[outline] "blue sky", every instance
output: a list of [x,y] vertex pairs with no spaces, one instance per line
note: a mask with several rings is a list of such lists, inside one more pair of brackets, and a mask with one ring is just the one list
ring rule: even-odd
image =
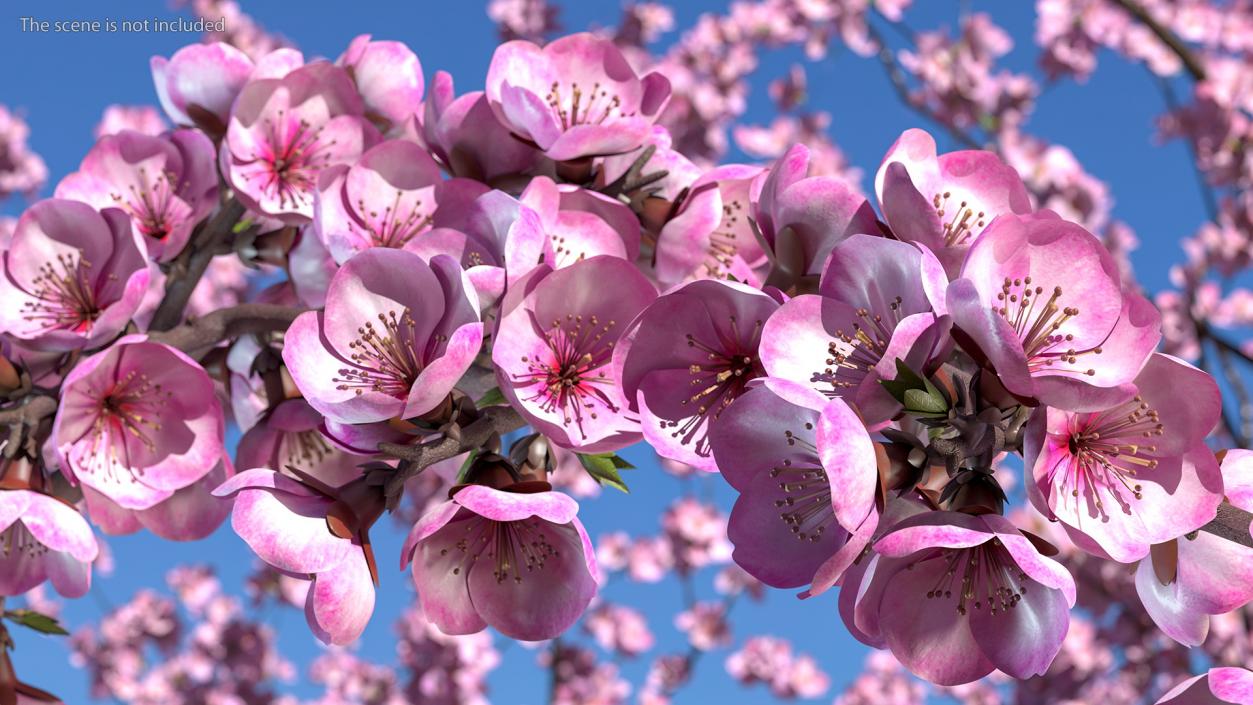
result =
[[[74,169],[93,142],[92,129],[107,104],[156,104],[148,68],[150,55],[169,55],[196,36],[171,34],[23,34],[18,18],[29,15],[42,19],[136,19],[173,16],[163,0],[105,3],[82,0],[8,0],[0,14],[0,54],[7,68],[0,80],[0,102],[20,109],[32,124],[31,145],[46,158],[52,177],[46,196],[57,180]],[[1179,239],[1193,232],[1205,215],[1185,148],[1180,144],[1157,145],[1153,122],[1163,105],[1155,80],[1144,70],[1104,53],[1098,72],[1083,86],[1065,82],[1049,88],[1028,124],[1028,131],[1071,148],[1090,172],[1109,183],[1116,200],[1114,215],[1133,226],[1143,243],[1134,260],[1144,286],[1154,291],[1167,286],[1167,266],[1180,257]],[[481,87],[497,36],[481,2],[406,2],[309,0],[296,4],[242,0],[246,10],[267,26],[293,39],[308,55],[336,56],[357,33],[405,41],[419,54],[428,78],[439,69],[451,71],[461,92]],[[908,126],[931,127],[900,105],[877,63],[838,50],[820,63],[808,63],[797,49],[767,51],[754,81],[748,121],[764,121],[769,114],[765,83],[784,74],[792,63],[805,61],[809,74],[809,106],[832,113],[831,133],[852,162],[871,175],[886,148]],[[228,587],[239,586],[252,556],[226,527],[204,542],[182,546],[142,535],[111,540],[117,568],[111,577],[98,580],[93,594],[69,606],[66,619],[71,626],[98,619],[105,605],[121,603],[140,586],[163,585],[163,574],[177,562],[213,562]],[[834,680],[833,694],[856,675],[865,653],[838,621],[833,595],[803,604],[787,592],[774,592],[762,605],[741,603],[732,614],[736,641],[757,632],[784,636],[817,659]],[[585,504],[582,515],[593,537],[620,528],[655,534],[660,513],[682,489],[679,482],[659,470],[644,448],[625,453],[640,467],[629,474],[630,497],[610,491],[601,499]],[[383,571],[383,590],[375,617],[360,645],[362,655],[389,663],[395,654],[391,623],[412,594],[407,576],[391,570],[403,536],[397,531],[382,531],[375,541]],[[15,658],[19,673],[32,682],[53,689],[70,703],[88,702],[85,674],[68,665],[64,642],[22,632]],[[657,653],[682,649],[682,636],[669,621],[680,605],[678,586],[671,581],[641,587],[618,580],[605,590],[606,597],[644,608],[659,642]],[[499,703],[542,703],[546,692],[545,675],[534,666],[534,654],[514,645],[505,650],[504,665],[492,676],[492,701]],[[723,650],[705,659],[677,703],[704,703],[727,697],[738,703],[774,702],[760,687],[745,692],[725,675]],[[1005,62],[1011,69],[1035,71],[1033,2],[973,2],[1009,31],[1018,46]],[[274,615],[285,654],[300,664],[320,650],[296,610]],[[617,21],[619,0],[562,2],[564,26],[571,31]],[[931,0],[907,13],[909,25],[918,28],[957,24],[957,0]],[[725,8],[724,0],[684,0],[675,8],[679,27],[689,27],[700,12]],[[713,477],[702,486],[728,508],[733,494]],[[623,665],[629,680],[641,683],[647,660]],[[18,214],[21,201],[0,204],[0,212]],[[702,596],[712,596],[707,573],[698,580]],[[315,691],[296,682],[289,692],[312,696]],[[954,147],[938,134],[941,149]]]

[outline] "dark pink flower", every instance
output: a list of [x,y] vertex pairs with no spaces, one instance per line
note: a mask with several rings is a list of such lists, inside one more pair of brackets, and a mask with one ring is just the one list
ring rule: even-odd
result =
[[532,641],[555,638],[576,622],[596,593],[599,577],[592,545],[577,516],[578,504],[568,496],[547,490],[530,493],[503,491],[476,484],[458,489],[451,499],[430,511],[413,527],[402,551],[402,568],[412,561],[413,576],[426,617],[447,634],[471,634],[490,626],[511,638]]
[[47,199],[33,205],[22,214],[3,259],[3,269],[0,273],[0,330],[34,348],[61,351],[99,346],[123,330],[138,309],[150,279],[146,251],[123,211],[111,208],[98,212],[86,204],[60,199]]
[[631,151],[642,144],[670,95],[670,82],[658,71],[639,77],[613,41],[585,33],[566,36],[541,47],[521,39],[497,46],[486,78],[486,96],[498,119],[517,136],[534,144],[555,162]]
[[228,456],[224,455],[213,469],[191,485],[174,491],[171,496],[145,509],[128,509],[87,485],[82,487],[86,512],[96,526],[103,532],[110,535],[127,535],[145,528],[163,539],[174,541],[191,541],[203,539],[213,533],[231,513],[231,502],[213,495],[211,491],[235,474]]
[[180,49],[170,58],[155,56],[149,60],[157,95],[168,117],[177,125],[199,125],[219,134],[225,130],[233,102],[253,72],[254,64],[248,56],[230,44],[216,42],[204,44],[191,44]]
[[875,178],[875,190],[883,213],[894,234],[900,239],[923,244],[937,254],[952,274],[956,274],[964,253],[996,217],[1005,214],[1029,214],[1033,210],[1028,192],[1017,172],[992,152],[973,150],[953,152],[938,156],[934,139],[924,130],[909,129],[902,134],[886,154]]
[[[1142,559],[1136,571],[1136,588],[1145,609],[1155,622],[1168,636],[1188,646],[1201,646],[1208,634],[1211,615],[1221,615],[1238,609],[1253,599],[1253,549],[1204,531],[1194,532],[1189,531],[1162,543],[1174,545],[1174,565],[1159,565],[1154,552]],[[1227,450],[1221,464],[1223,493],[1230,504],[1246,511],[1253,511],[1253,450]],[[1175,504],[1173,499],[1162,513],[1177,527],[1180,523],[1172,517]],[[1173,580],[1164,583],[1157,570],[1174,571]],[[1198,454],[1208,449],[1197,448]]]
[[295,69],[281,78],[254,78],[246,84],[235,101],[220,156],[223,173],[241,201],[255,212],[293,225],[308,223],[313,215],[313,197],[321,171],[337,164],[351,164],[377,140],[377,132],[363,116],[365,107],[345,70],[324,62],[317,62]]
[[904,520],[873,544],[873,554],[862,558],[864,570],[850,572],[840,591],[855,594],[852,634],[872,645],[889,648],[897,659],[913,673],[941,686],[969,683],[997,669],[1019,679],[1045,673],[1061,646],[1076,597],[1074,581],[1063,565],[1042,555],[1031,541],[1002,516],[933,511]]
[[58,594],[70,598],[80,597],[87,593],[91,583],[91,566],[98,553],[97,543],[87,522],[81,514],[65,502],[35,490],[0,490],[0,596],[18,596],[50,579]]
[[424,80],[420,60],[405,44],[395,41],[372,41],[370,35],[364,34],[354,38],[336,63],[348,71],[365,105],[366,115],[385,136],[394,137],[412,133],[415,119],[421,110],[424,87]]
[[770,283],[786,284],[806,276],[820,275],[833,247],[847,236],[861,233],[878,234],[880,229],[869,202],[840,179],[830,176],[809,176],[810,156],[808,147],[798,144],[791,147],[752,187],[751,216],[766,244],[765,252],[770,258]]
[[618,201],[574,185],[564,184],[558,185],[546,176],[536,176],[531,181],[518,199],[538,214],[547,239],[543,261],[555,268],[567,266],[583,259],[603,255],[610,255],[633,263],[640,254],[640,223],[629,208]]
[[1191,678],[1179,684],[1157,701],[1155,705],[1246,705],[1253,702],[1253,673],[1245,668],[1229,667],[1216,667],[1203,674]]
[[494,183],[497,178],[526,172],[537,163],[542,154],[536,148],[517,139],[497,119],[484,92],[478,91],[456,96],[452,75],[440,70],[435,74],[426,106],[419,139],[453,176],[475,179],[487,183]]
[[[233,497],[232,526],[236,532],[262,560],[288,575],[308,579],[311,583],[305,603],[306,619],[315,636],[326,643],[343,645],[356,641],[371,617],[375,600],[372,563],[367,553],[368,545],[357,532],[350,539],[331,532],[327,518],[342,502],[323,494],[288,476],[266,469],[251,469],[237,475],[213,491],[217,497]],[[371,520],[356,528],[366,529]]]
[[126,336],[106,350],[81,361],[63,381],[60,406],[52,428],[52,439],[62,470],[70,479],[93,489],[127,509],[147,509],[200,480],[217,467],[224,456],[224,415],[210,376],[196,362],[174,347],[147,341],[144,336]]
[[740,281],[753,285],[760,284],[764,276],[767,256],[753,231],[750,200],[753,181],[765,172],[759,167],[740,165],[725,165],[710,170],[695,181],[673,217],[666,221],[658,236],[656,255],[656,274],[663,288],[698,279],[716,279]]
[[361,465],[369,458],[348,453],[328,440],[320,431],[325,420],[306,400],[298,398],[280,401],[241,437],[237,448],[236,463],[239,467],[265,467],[294,468],[330,487],[340,487],[362,475]]
[[66,177],[57,186],[56,197],[81,201],[99,209],[113,207],[126,211],[136,232],[142,236],[150,255],[157,261],[169,261],[180,253],[190,237],[193,228],[211,212],[217,203],[218,181],[213,143],[202,133],[195,130],[177,130],[158,137],[127,130],[102,137],[83,160],[78,171]]
[[1217,383],[1208,374],[1170,356],[1155,352],[1134,381],[1135,395],[1123,403],[1095,412],[1073,413],[1051,408],[1035,412],[1023,455],[1031,478],[1027,486],[1029,498],[1038,510],[1061,523],[1069,537],[1082,549],[1128,564],[1146,556],[1152,544],[1163,543],[1196,530],[1213,518],[1224,493],[1220,467],[1203,440],[1221,419],[1221,396]]
[[1126,400],[1129,384],[1141,370],[1161,336],[1159,313],[1146,299],[1133,292],[1124,293],[1116,262],[1098,239],[1079,226],[1062,220],[1048,210],[1028,216],[1004,215],[996,219],[971,246],[958,278],[948,289],[947,306],[964,348],[985,360],[1008,391],[1022,399],[1034,399],[1053,407],[1076,411],[1095,411]]
[[584,452],[602,452],[620,449],[641,439],[638,417],[629,412],[627,400],[622,396],[612,361],[614,349],[636,315],[657,297],[652,284],[640,273],[633,262],[602,254],[555,271],[542,264],[505,295],[492,353],[500,388],[533,426],[559,445]]
[[898,358],[915,370],[925,370],[927,364],[951,347],[944,297],[948,281],[941,263],[923,246],[860,233],[840,241],[830,252],[817,295],[807,294],[791,298],[767,321],[762,334],[761,361],[769,376],[804,384],[829,397],[842,397],[856,406],[868,425],[875,427],[889,421],[901,407],[883,388],[879,381],[896,379]]
[[717,469],[709,444],[710,428],[753,378],[765,375],[758,351],[765,322],[779,307],[777,301],[759,290],[737,283],[707,280],[688,283],[659,297],[637,317],[629,334],[615,347],[615,367],[620,368],[619,382],[631,409],[640,413],[645,438],[659,454],[712,472]]
[[372,248],[353,257],[333,276],[326,298],[326,310],[302,313],[287,331],[282,355],[288,370],[310,405],[327,418],[346,423],[361,423],[419,416],[431,410],[443,401],[476,357],[483,340],[477,298],[457,262],[446,256],[433,257],[429,266],[413,253],[385,248]]
[[774,378],[766,378],[743,393],[727,410],[709,435],[716,463],[724,478],[740,493],[729,519],[728,534],[735,547],[733,559],[752,576],[773,587],[792,588],[810,583],[819,567],[842,547],[851,533],[872,517],[879,479],[875,448],[859,416],[840,399],[830,400],[806,387]]

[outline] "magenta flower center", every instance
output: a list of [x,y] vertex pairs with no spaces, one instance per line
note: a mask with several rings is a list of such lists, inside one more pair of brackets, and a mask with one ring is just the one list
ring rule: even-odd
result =
[[[543,570],[548,559],[560,557],[559,549],[550,543],[544,531],[540,530],[541,520],[534,518],[526,520],[503,522],[484,519],[468,522],[464,536],[455,543],[454,550],[460,551],[462,562],[452,568],[452,575],[465,576],[481,557],[492,563],[493,575],[498,585],[511,581],[515,584],[521,584],[526,576]],[[445,557],[451,549],[443,548],[439,553]]]
[[708,422],[717,420],[721,414],[742,392],[749,381],[765,374],[756,355],[764,321],[756,320],[747,334],[741,333],[737,317],[732,314],[729,318],[729,335],[718,335],[717,340],[705,341],[690,333],[686,335],[688,347],[705,354],[689,366],[690,395],[681,401],[693,414],[682,421],[671,421],[663,424],[677,429],[671,435],[685,444],[695,442],[695,450],[699,455],[708,456],[710,451],[708,437]]
[[429,227],[434,214],[428,209],[423,209],[423,201],[418,199],[406,204],[403,191],[397,190],[393,203],[380,210],[368,207],[364,200],[359,198],[356,205],[356,214],[364,222],[364,228],[353,224],[349,225],[362,237],[376,247],[401,248]]
[[[838,328],[833,335],[835,339],[828,342],[824,369],[813,374],[812,381],[830,384],[832,389],[823,391],[829,397],[839,396],[844,390],[857,388],[867,374],[879,363],[902,316],[901,306],[903,299],[898,296],[889,304],[887,314],[876,313],[864,308],[858,309],[856,313],[862,322],[854,323],[850,332]],[[841,375],[852,379],[840,379]]]
[[[90,432],[90,451],[86,456],[85,465],[93,472],[100,472],[107,477],[131,477],[129,469],[137,464],[126,450],[124,441],[128,437],[134,438],[150,452],[155,451],[156,445],[150,435],[161,430],[160,420],[165,412],[166,400],[173,395],[159,383],[153,384],[146,375],[131,371],[105,387],[96,398],[97,414]],[[103,453],[103,446],[107,446],[109,452]]]
[[415,348],[415,321],[406,307],[399,316],[393,311],[378,314],[378,329],[370,320],[357,330],[358,337],[349,343],[351,367],[341,368],[333,382],[338,383],[338,390],[354,389],[357,396],[367,389],[401,399],[406,398],[413,383],[424,367],[422,360]]
[[[56,263],[47,262],[40,266],[38,275],[31,282],[33,300],[26,301],[23,305],[25,320],[42,324],[45,330],[68,330],[80,333],[88,331],[100,314],[95,292],[90,279],[92,263],[82,258],[81,251],[76,255],[71,253],[58,253]],[[116,279],[116,275],[111,273],[107,275],[110,280]]]
[[981,233],[986,224],[986,213],[981,210],[976,211],[967,200],[954,198],[951,191],[946,191],[933,195],[932,203],[942,224],[945,245],[951,247],[968,243]]
[[1149,441],[1164,434],[1157,412],[1138,396],[1123,405],[1101,412],[1079,416],[1074,419],[1067,444],[1069,455],[1058,462],[1047,476],[1049,484],[1058,488],[1058,496],[1083,497],[1083,502],[1105,517],[1104,496],[1112,499],[1124,513],[1130,513],[1131,507],[1126,495],[1138,500],[1142,498],[1139,474],[1142,470],[1156,468],[1159,461],[1152,457],[1158,449]]
[[1006,613],[1016,607],[1026,593],[1028,576],[1020,569],[998,539],[994,538],[988,542],[975,547],[962,549],[943,549],[909,565],[909,570],[931,561],[942,561],[944,565],[941,575],[926,594],[928,599],[951,601],[956,591],[956,610],[962,616],[969,614],[970,609],[981,610],[986,609],[993,615]]
[[593,85],[590,91],[584,92],[577,82],[571,83],[568,92],[563,91],[558,82],[554,81],[547,96],[546,101],[556,116],[564,130],[580,125],[589,124],[599,125],[610,119],[616,112],[619,117],[631,116],[621,111],[622,100],[615,94],[611,94],[598,82]]
[[[779,516],[798,540],[817,542],[834,519],[829,480],[825,470],[816,462],[817,450],[812,443],[787,430],[785,434],[789,446],[798,446],[811,452],[814,459],[796,463],[791,459],[785,459],[770,471],[770,476],[779,480],[778,486],[786,497],[775,500],[775,506],[781,510]],[[814,424],[806,422],[805,429],[812,432]]]
[[244,177],[259,184],[261,190],[278,199],[282,208],[296,208],[311,202],[317,174],[330,163],[332,156],[329,152],[336,140],[321,140],[322,127],[314,128],[305,120],[286,117],[284,110],[278,110],[277,120],[265,119],[260,151],[251,154],[251,162],[259,167],[243,171]]
[[159,240],[165,238],[178,224],[179,217],[175,212],[175,195],[172,183],[175,179],[174,175],[163,171],[150,180],[145,167],[140,167],[138,171],[141,185],[129,184],[126,194],[116,193],[109,194],[116,206],[129,214],[142,235]]
[[520,360],[527,364],[528,372],[513,377],[520,385],[533,385],[529,401],[538,402],[546,413],[561,413],[565,424],[574,423],[585,439],[587,435],[583,425],[586,419],[597,420],[600,409],[616,414],[619,409],[607,392],[614,386],[602,369],[610,362],[615,339],[605,339],[616,326],[616,321],[610,320],[602,323],[596,315],[591,315],[585,320],[582,315],[567,314],[565,321],[554,320],[543,336],[550,353],[542,359],[524,355]]
[[[1081,314],[1079,308],[1059,305],[1064,291],[1061,286],[1055,286],[1046,300],[1043,296],[1046,288],[1039,286],[1032,287],[1032,277],[1010,279],[1006,277],[993,307],[1017,332],[1031,371],[1035,372],[1061,364],[1075,365],[1081,356],[1102,354],[1100,345],[1084,349],[1073,348],[1073,334],[1060,332],[1063,326]],[[1094,375],[1096,370],[1088,368],[1081,374]]]

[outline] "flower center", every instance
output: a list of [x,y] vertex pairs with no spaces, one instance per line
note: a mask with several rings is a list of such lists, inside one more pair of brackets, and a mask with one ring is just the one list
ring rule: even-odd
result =
[[15,555],[29,559],[37,559],[47,553],[47,547],[36,539],[20,521],[16,521],[3,532],[0,532],[0,555],[7,559]]
[[706,250],[706,256],[702,264],[706,278],[726,280],[730,278],[730,270],[739,251],[739,235],[738,231],[741,227],[741,214],[743,207],[738,199],[723,204],[723,216],[719,224],[709,236],[709,243]]
[[967,615],[972,606],[975,610],[986,609],[993,615],[1006,613],[1016,607],[1026,593],[1028,576],[1020,569],[997,537],[988,542],[975,547],[962,549],[943,549],[908,566],[909,571],[927,561],[944,561],[944,571],[926,595],[928,599],[951,600],[955,589],[957,595],[956,611],[962,615]]
[[[50,261],[43,264],[32,281],[34,299],[23,303],[23,320],[40,323],[44,330],[68,330],[80,333],[88,332],[100,314],[90,277],[92,263],[82,258],[80,253],[58,253],[56,263]],[[107,278],[114,281],[117,275],[110,273]]]
[[1158,412],[1137,396],[1122,405],[1108,410],[1079,417],[1073,424],[1067,441],[1069,456],[1052,468],[1047,478],[1050,485],[1056,487],[1060,496],[1081,497],[1091,500],[1088,504],[1106,521],[1104,497],[1109,496],[1126,514],[1132,511],[1126,494],[1137,500],[1142,499],[1142,485],[1138,483],[1140,470],[1157,468],[1158,460],[1152,457],[1158,448],[1147,440],[1165,434]]
[[757,358],[757,349],[763,325],[763,320],[756,320],[751,330],[746,336],[740,332],[737,317],[732,314],[729,318],[730,336],[719,335],[715,342],[706,342],[689,333],[686,338],[689,347],[704,353],[702,361],[691,364],[688,369],[691,394],[680,403],[695,413],[682,420],[662,423],[676,429],[671,435],[685,445],[695,442],[695,452],[703,457],[709,456],[708,422],[719,419],[720,415],[740,394],[748,382],[764,373]]
[[[809,441],[801,438],[791,431],[786,429],[785,436],[789,446],[798,446],[813,453],[813,460],[805,460],[798,464],[791,459],[785,459],[770,471],[770,477],[779,479],[778,487],[785,496],[775,501],[775,507],[781,510],[779,516],[798,540],[816,542],[820,540],[824,531],[834,519],[830,487],[826,472],[816,460],[817,448]],[[812,434],[813,424],[806,422],[805,429]]]
[[164,238],[176,227],[175,196],[173,185],[174,175],[161,170],[150,180],[146,167],[139,167],[139,185],[129,184],[125,195],[116,192],[109,194],[117,207],[129,214],[139,230],[145,236],[159,240]]
[[552,355],[546,361],[523,355],[520,360],[527,364],[528,372],[513,376],[518,383],[533,385],[533,392],[528,401],[538,402],[546,413],[562,413],[563,424],[575,423],[583,438],[587,437],[584,425],[585,418],[593,420],[598,418],[598,408],[615,414],[619,409],[607,392],[614,384],[602,369],[611,361],[615,340],[604,340],[616,326],[616,320],[603,322],[595,315],[567,314],[565,320],[553,320],[543,337]]
[[320,139],[323,127],[313,128],[306,120],[287,117],[285,110],[279,110],[276,119],[264,118],[261,153],[254,153],[250,159],[263,168],[244,171],[245,179],[258,182],[261,190],[277,198],[281,208],[297,208],[310,203],[318,172],[330,164],[331,156],[329,150],[337,140],[324,141]]
[[134,474],[143,474],[143,469],[125,445],[125,439],[130,436],[143,445],[149,453],[156,452],[156,444],[151,435],[162,430],[160,419],[165,412],[165,403],[173,395],[160,384],[151,382],[147,375],[131,371],[97,393],[94,400],[98,411],[89,432],[90,444],[84,463],[88,471],[101,473],[101,477],[118,480],[124,477],[134,481]]
[[[533,517],[527,520],[500,522],[484,519],[468,522],[465,535],[455,543],[455,549],[462,554],[462,563],[452,568],[452,575],[465,575],[481,557],[486,557],[493,565],[493,575],[498,585],[510,581],[520,585],[526,575],[543,570],[548,559],[560,557],[559,549],[549,542],[546,532],[540,530],[541,520]],[[450,552],[446,547],[439,552],[442,557]]]
[[306,470],[315,468],[334,452],[331,447],[316,429],[283,434],[283,443],[286,456],[286,462],[284,466],[290,465]]
[[394,311],[377,314],[379,328],[370,320],[357,330],[358,337],[349,343],[350,353],[349,358],[354,367],[341,368],[334,380],[339,390],[354,390],[359,397],[366,389],[404,400],[424,365],[415,347],[415,322],[407,306],[399,315]]
[[[1006,277],[993,308],[1016,330],[1028,362],[1029,371],[1034,372],[1060,364],[1074,365],[1080,357],[1090,354],[1097,355],[1103,353],[1100,346],[1079,350],[1073,347],[1073,334],[1059,332],[1065,324],[1081,314],[1077,307],[1063,307],[1059,303],[1063,294],[1062,286],[1054,286],[1048,299],[1042,298],[1046,288],[1039,286],[1032,287],[1032,277],[1010,279]],[[1096,370],[1089,368],[1085,370],[1057,370],[1092,375]]]
[[981,210],[976,212],[966,200],[954,200],[950,191],[934,194],[932,202],[942,224],[945,245],[950,247],[968,243],[980,234],[986,224],[985,213]]
[[851,331],[837,329],[826,347],[827,352],[826,367],[813,373],[811,382],[831,384],[831,389],[823,392],[828,397],[840,396],[843,390],[854,389],[860,385],[866,374],[879,363],[902,316],[901,306],[903,299],[899,296],[889,303],[886,315],[861,308],[855,312],[860,321],[853,324]]
[[433,218],[433,209],[423,207],[423,200],[415,198],[410,202],[405,202],[405,193],[397,189],[393,202],[380,210],[368,207],[363,198],[358,198],[356,206],[356,215],[362,220],[364,227],[350,222],[350,227],[375,247],[401,248],[415,237],[429,228]]
[[621,99],[602,88],[600,82],[594,83],[590,91],[584,92],[577,82],[571,82],[568,93],[564,92],[558,82],[554,81],[547,96],[546,101],[560,122],[563,130],[582,124],[601,124],[608,120],[616,113],[620,117],[628,117],[632,114],[623,113],[621,109]]

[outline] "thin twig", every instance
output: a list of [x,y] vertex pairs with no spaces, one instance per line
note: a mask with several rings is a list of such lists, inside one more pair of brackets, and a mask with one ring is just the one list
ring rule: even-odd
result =
[[1250,525],[1253,521],[1253,514],[1225,502],[1219,505],[1216,518],[1204,526],[1200,530],[1246,547],[1253,548],[1253,537],[1250,533]]
[[1178,57],[1191,77],[1198,82],[1205,81],[1207,76],[1204,66],[1188,46],[1170,29],[1159,22],[1142,6],[1134,0],[1113,0],[1114,4],[1118,5],[1128,12],[1135,19],[1151,31]]
[[181,320],[188,301],[212,260],[219,252],[220,246],[233,231],[245,212],[245,207],[232,197],[224,203],[215,216],[199,229],[189,244],[176,260],[167,279],[165,296],[154,315],[149,328],[154,331],[166,331],[175,327]]
[[148,338],[153,341],[167,344],[189,353],[206,350],[221,342],[247,334],[285,330],[304,309],[273,304],[249,303],[218,310],[167,331],[154,333]]
[[43,419],[54,414],[57,408],[57,402],[54,397],[37,394],[25,397],[18,405],[7,409],[0,410],[0,426],[9,426],[18,424],[33,426]]

